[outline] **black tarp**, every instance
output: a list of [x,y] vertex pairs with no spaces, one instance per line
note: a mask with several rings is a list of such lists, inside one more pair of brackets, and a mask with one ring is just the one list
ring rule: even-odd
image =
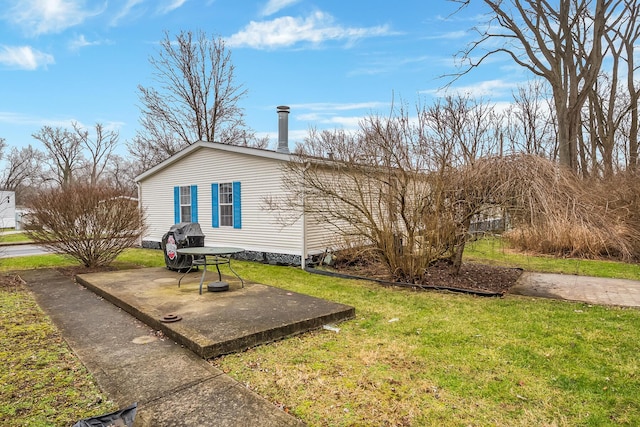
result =
[[111,413],[84,419],[77,422],[73,427],[132,427],[133,425],[137,409],[137,402],[128,407]]

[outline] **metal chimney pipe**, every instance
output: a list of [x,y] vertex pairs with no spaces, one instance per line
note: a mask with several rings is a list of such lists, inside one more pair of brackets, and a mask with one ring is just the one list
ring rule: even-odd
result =
[[278,146],[276,150],[277,152],[286,154],[290,153],[288,143],[288,116],[290,112],[290,108],[287,106],[277,106],[278,117]]

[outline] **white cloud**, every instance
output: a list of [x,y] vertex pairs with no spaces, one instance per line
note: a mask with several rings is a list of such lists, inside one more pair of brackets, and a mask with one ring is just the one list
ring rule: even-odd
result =
[[96,9],[90,10],[85,7],[84,1],[74,0],[18,0],[13,2],[13,5],[5,16],[7,20],[22,27],[26,33],[34,36],[42,34],[53,33],[59,33],[70,27],[81,24],[88,18],[102,13],[106,4],[100,9]]
[[[28,115],[20,113],[5,111],[0,111],[0,123],[5,123],[13,125],[24,126],[39,128],[43,126],[59,127],[64,128],[71,129],[74,122],[82,128],[89,130],[90,132],[95,129],[93,124],[87,125],[77,118],[62,117],[58,118],[44,117]],[[119,121],[97,120],[96,122],[102,123],[104,130],[114,131],[118,131],[124,127],[126,123]]]
[[389,102],[369,101],[371,102],[351,103],[318,103],[296,104],[291,104],[292,111],[299,110],[297,109],[305,110],[327,112],[357,110],[366,109],[370,110],[389,106]]
[[40,67],[45,67],[49,64],[55,63],[53,56],[36,50],[29,46],[0,46],[0,63],[10,68],[13,68],[27,70],[34,70]]
[[158,13],[163,14],[165,14],[177,9],[183,5],[188,0],[170,0],[165,2],[160,7],[159,6]]
[[299,2],[299,0],[269,0],[262,10],[261,13],[262,16],[268,16],[272,15],[289,6]]
[[102,44],[109,43],[102,40],[89,41],[83,34],[77,36],[69,42],[68,47],[72,50],[78,50],[85,47],[101,45]]
[[145,0],[127,0],[124,6],[112,19],[110,25],[115,26],[124,18],[128,16],[137,5],[142,4]]
[[[437,21],[450,22],[470,22],[474,23],[482,22],[486,22],[491,15],[487,14],[489,13],[471,14],[467,15],[462,13],[453,13],[446,16],[442,15],[438,15],[433,18]],[[451,11],[454,12],[454,10]]]
[[422,91],[421,93],[429,94],[437,96],[443,96],[451,94],[457,94],[466,95],[477,98],[483,97],[498,98],[508,95],[510,96],[513,90],[516,89],[521,82],[511,82],[500,79],[493,79],[462,86],[454,86],[442,89]]
[[249,47],[257,49],[271,49],[291,46],[301,42],[307,42],[317,45],[329,40],[342,40],[353,41],[364,38],[392,34],[387,26],[380,26],[360,28],[344,27],[334,23],[334,18],[329,14],[318,11],[305,18],[287,16],[278,18],[273,20],[260,22],[252,21],[241,31],[231,36],[227,41],[228,45],[232,47]]
[[322,124],[336,126],[347,129],[355,129],[359,128],[359,125],[365,116],[330,116],[318,121]]
[[26,116],[18,113],[10,112],[0,111],[0,123],[7,123],[17,125],[28,125],[37,124],[40,122],[36,122],[31,118]]
[[[299,104],[291,105],[295,120],[301,122],[306,122],[311,126],[317,126],[324,129],[329,128],[342,128],[348,130],[353,130],[358,129],[360,124],[364,117],[379,113],[380,110],[387,112],[390,107],[390,102],[385,102],[371,101],[373,102],[351,103],[321,103]],[[302,110],[302,113],[295,113]],[[354,114],[349,115],[350,111]]]
[[377,75],[394,72],[394,71],[409,67],[414,70],[421,68],[432,67],[436,60],[435,58],[427,55],[401,58],[394,56],[381,56],[370,62],[363,67],[352,70],[348,74],[350,77],[362,75]]
[[426,39],[433,40],[456,40],[464,38],[468,36],[469,35],[468,31],[463,30],[459,30],[457,31],[453,31],[440,34],[432,36],[428,36],[424,38]]

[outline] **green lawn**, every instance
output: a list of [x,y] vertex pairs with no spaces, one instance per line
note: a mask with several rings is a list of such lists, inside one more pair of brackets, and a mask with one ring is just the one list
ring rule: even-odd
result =
[[0,243],[6,244],[9,243],[26,243],[31,241],[29,237],[25,234],[25,233],[21,232],[19,233],[15,233],[0,235]]
[[[247,279],[355,306],[356,319],[338,324],[339,332],[320,330],[211,361],[225,372],[313,426],[381,425],[506,426],[640,425],[640,374],[637,344],[640,340],[640,310],[615,308],[523,297],[485,298],[441,292],[423,292],[386,288],[367,282],[332,278],[307,273],[298,269],[234,261],[234,268]],[[582,272],[640,279],[636,265],[580,261],[516,255],[496,240],[473,243],[466,260],[569,273]],[[44,407],[16,424],[2,424],[9,416],[3,414],[12,404],[16,394],[0,397],[0,425],[58,425],[45,415],[59,410],[61,403],[100,414],[92,391],[59,399],[60,391],[74,387],[68,379],[55,377],[40,366],[15,364],[0,379],[6,385],[5,375],[23,378],[17,390],[30,390],[47,377],[57,386],[43,394]],[[13,340],[3,342],[4,360],[42,350],[52,361],[60,359],[81,383],[90,383],[80,365],[64,345],[42,344],[41,336],[29,330],[20,336],[36,336],[31,346],[14,347]],[[54,329],[26,291],[17,292],[25,302],[12,302],[15,295],[0,288],[2,329],[37,321]],[[125,252],[115,263],[121,268],[164,265],[161,251],[135,250]],[[49,255],[30,258],[39,265],[74,265],[67,258]],[[31,313],[24,321],[18,314],[27,305]],[[11,267],[6,261],[2,269],[27,268],[26,264]]]
[[447,426],[492,425],[508,426],[517,425],[640,425],[640,374],[637,353],[640,340],[640,311],[522,297],[482,298],[441,292],[420,292],[385,288],[366,282],[329,278],[306,273],[297,269],[236,262],[241,275],[252,280],[356,306],[357,319],[339,324],[340,332],[319,331],[214,360],[214,364],[272,401],[280,404],[311,425],[440,425]]
[[80,419],[109,412],[117,408],[100,391],[87,371],[70,350],[53,324],[44,314],[33,298],[12,275],[0,278],[0,361],[0,426],[63,426],[72,424]]
[[529,271],[583,275],[587,276],[620,278],[636,280],[640,280],[640,265],[613,261],[591,260],[568,258],[559,258],[551,256],[535,256],[515,252],[503,240],[496,238],[486,238],[468,244],[465,253],[465,260],[475,262],[512,267],[519,267]]

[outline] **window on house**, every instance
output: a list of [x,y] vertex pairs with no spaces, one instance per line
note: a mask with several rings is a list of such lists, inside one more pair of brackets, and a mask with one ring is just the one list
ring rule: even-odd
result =
[[192,215],[191,206],[191,190],[190,186],[180,186],[180,218],[181,222],[191,222]]
[[219,186],[219,196],[220,218],[220,226],[233,226],[233,194],[232,183],[221,183]]
[[242,210],[241,209],[241,182],[232,182],[230,183],[214,183],[211,185],[212,205],[212,227],[216,228],[221,226],[232,227],[238,229],[242,228],[241,221]]
[[178,186],[174,187],[174,219],[175,223],[184,222],[198,222],[197,185],[192,185],[190,186]]

